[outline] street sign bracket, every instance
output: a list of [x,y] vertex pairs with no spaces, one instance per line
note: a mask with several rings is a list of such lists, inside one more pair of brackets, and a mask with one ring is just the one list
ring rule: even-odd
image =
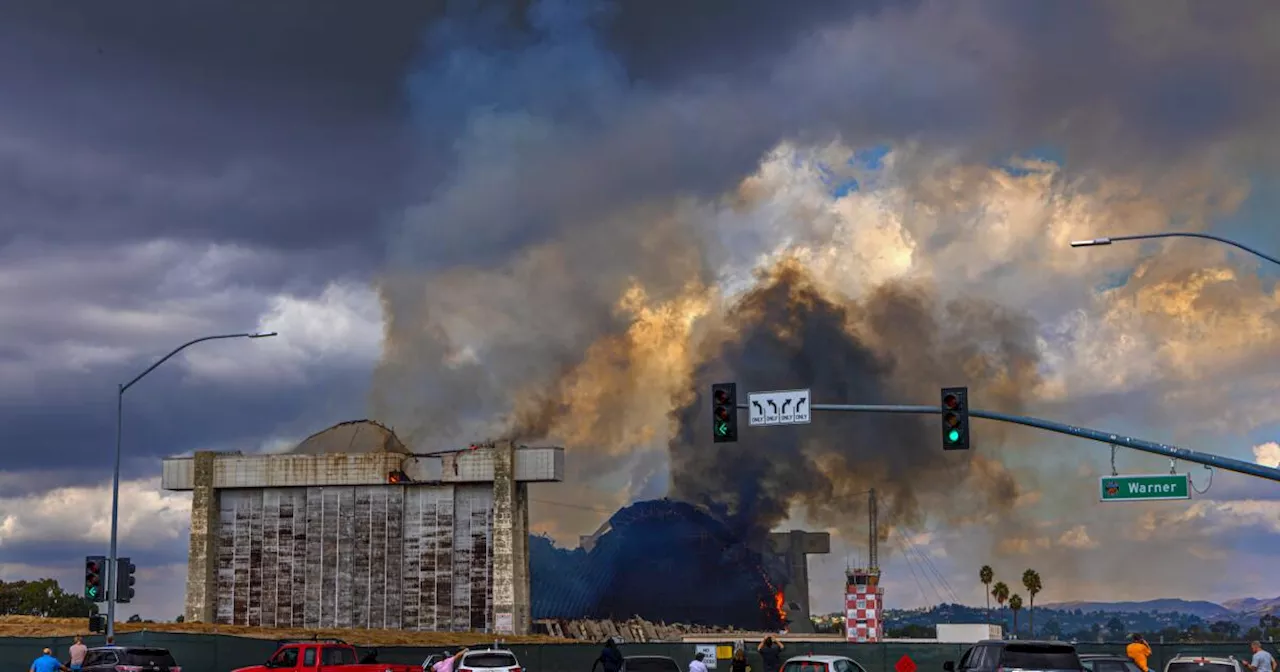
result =
[[1190,473],[1188,472],[1187,476],[1189,487],[1197,494],[1203,495],[1208,492],[1212,485],[1214,470],[1213,466],[1207,465],[1202,465],[1209,473],[1208,480],[1203,490],[1196,487]]

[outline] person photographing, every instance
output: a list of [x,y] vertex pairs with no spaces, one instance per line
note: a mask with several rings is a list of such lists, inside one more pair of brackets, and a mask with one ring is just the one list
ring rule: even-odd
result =
[[1139,667],[1142,672],[1150,672],[1148,665],[1149,658],[1152,654],[1152,649],[1141,634],[1136,633],[1132,635],[1132,641],[1126,648],[1126,655]]

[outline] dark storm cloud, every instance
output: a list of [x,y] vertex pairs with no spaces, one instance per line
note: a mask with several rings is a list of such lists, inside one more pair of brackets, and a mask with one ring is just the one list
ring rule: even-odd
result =
[[421,24],[431,15],[430,3],[380,3],[378,12],[341,2],[191,3],[137,2],[59,6],[24,2],[0,7],[0,84],[7,96],[0,118],[0,196],[7,205],[0,219],[1,239],[33,235],[60,240],[111,240],[169,236],[256,242],[287,248],[315,248],[342,245],[362,247],[366,258],[355,257],[348,263],[368,265],[377,250],[376,227],[397,202],[405,146],[400,126],[404,66],[415,48]]
[[[161,458],[199,449],[254,451],[264,439],[276,436],[301,438],[341,421],[364,417],[368,386],[368,370],[332,367],[315,370],[304,385],[248,387],[186,382],[180,363],[171,363],[149,375],[125,394],[122,479],[135,479],[158,475]],[[91,376],[78,375],[45,382],[38,394],[25,401],[6,401],[6,420],[0,424],[0,445],[18,448],[5,450],[4,471],[61,470],[57,483],[66,486],[97,483],[111,470],[114,448],[116,385],[137,375],[149,362],[137,366],[102,370]],[[48,481],[29,484],[34,490],[48,490]],[[15,484],[6,494],[17,495],[22,485]]]

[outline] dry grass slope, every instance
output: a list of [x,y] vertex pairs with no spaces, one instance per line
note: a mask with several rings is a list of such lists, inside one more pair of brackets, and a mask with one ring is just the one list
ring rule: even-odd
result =
[[[116,633],[124,633],[141,631],[201,634],[217,634],[268,639],[303,639],[315,636],[323,638],[339,638],[358,646],[456,646],[489,643],[495,639],[495,635],[482,633],[417,632],[395,630],[331,629],[310,630],[298,629],[274,629],[194,623],[116,623]],[[27,616],[0,616],[0,637],[48,637],[86,634],[87,618],[43,618]],[[506,644],[532,644],[573,643],[573,640],[541,636],[498,636]]]

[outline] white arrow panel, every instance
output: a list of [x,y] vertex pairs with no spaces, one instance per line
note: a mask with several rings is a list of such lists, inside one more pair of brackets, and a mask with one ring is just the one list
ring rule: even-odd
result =
[[749,426],[767,426],[810,423],[811,407],[810,389],[749,393]]

